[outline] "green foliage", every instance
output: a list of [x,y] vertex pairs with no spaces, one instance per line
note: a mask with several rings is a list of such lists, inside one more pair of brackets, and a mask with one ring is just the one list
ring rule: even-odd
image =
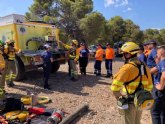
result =
[[44,21],[50,23],[54,23],[56,26],[61,28],[62,30],[61,32],[62,40],[68,40],[75,38],[80,41],[83,40],[87,41],[89,44],[98,43],[98,42],[104,44],[109,41],[112,44],[116,42],[122,41],[126,42],[129,41],[133,41],[138,43],[142,43],[151,39],[153,39],[157,40],[160,44],[164,44],[165,42],[165,29],[158,30],[154,29],[149,29],[142,31],[139,26],[135,24],[132,20],[125,20],[121,17],[120,16],[116,16],[107,21],[100,12],[93,12],[93,0],[34,0],[34,2],[29,8],[29,12],[26,13],[26,18],[29,22],[29,20],[38,21]]
[[79,28],[78,24],[81,19],[85,17],[85,15],[93,11],[93,1],[91,0],[34,0],[34,2],[29,9],[29,11],[26,15],[27,20],[36,20],[37,18],[43,21],[54,23],[59,27],[65,30],[65,32],[69,35],[74,38],[79,39],[81,33]]
[[164,40],[165,36],[164,38],[165,34],[165,29],[160,30],[160,31],[156,29],[148,29],[144,31],[144,41],[147,41],[151,39],[155,39],[159,44],[161,44],[165,43],[165,38]]
[[99,40],[102,40],[98,38],[103,38],[105,27],[105,19],[102,14],[97,12],[92,12],[94,13],[91,13],[85,16],[85,18],[81,19],[79,24],[80,30],[81,30],[84,37],[83,38],[87,41],[89,42],[87,43],[94,43],[99,42]]
[[126,42],[127,41],[141,42],[142,38],[142,36],[143,36],[141,31],[140,30],[139,26],[134,24],[133,21],[129,20],[125,20],[125,32],[122,38],[122,40]]
[[117,42],[122,40],[122,37],[125,31],[125,26],[124,21],[120,16],[116,16],[112,18],[111,17],[111,21],[110,19],[107,24],[109,32],[110,38],[112,42]]

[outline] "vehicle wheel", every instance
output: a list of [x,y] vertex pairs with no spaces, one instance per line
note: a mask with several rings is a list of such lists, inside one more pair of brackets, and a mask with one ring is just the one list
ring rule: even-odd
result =
[[16,76],[17,77],[13,80],[17,81],[22,80],[24,78],[25,74],[25,70],[24,65],[21,59],[19,58],[21,57],[16,56],[15,63],[15,67],[14,72]]
[[56,61],[52,63],[52,66],[51,73],[53,73],[57,72],[60,67],[60,64]]

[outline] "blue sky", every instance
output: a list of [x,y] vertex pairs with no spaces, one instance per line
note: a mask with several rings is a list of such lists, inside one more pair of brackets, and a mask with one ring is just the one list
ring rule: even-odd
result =
[[[134,23],[138,24],[141,28],[141,29],[154,28],[158,29],[163,28],[165,28],[165,0],[93,0],[94,2],[94,11],[97,11],[102,13],[108,21],[111,17],[118,15],[121,16],[125,19],[130,19],[134,21]],[[0,11],[0,16],[2,16],[14,13],[19,14],[23,14],[28,11],[28,7],[33,3],[33,0],[0,0],[1,1],[0,6],[1,10]]]

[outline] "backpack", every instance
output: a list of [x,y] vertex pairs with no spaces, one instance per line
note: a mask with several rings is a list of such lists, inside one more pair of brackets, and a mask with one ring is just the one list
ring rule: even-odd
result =
[[[127,63],[130,64],[138,68],[139,69],[139,73],[138,76],[137,76],[133,79],[130,81],[124,83],[125,88],[128,96],[128,100],[131,99],[133,99],[135,107],[140,110],[148,110],[152,108],[154,101],[152,94],[148,91],[144,89],[142,82],[142,75],[146,75],[146,77],[148,77],[146,69],[146,65],[142,62],[140,64],[135,62],[135,65],[131,63]],[[135,91],[133,92],[135,93],[129,94],[127,89],[127,85],[136,80],[140,75],[140,79],[139,84]]]
[[24,108],[24,104],[22,103],[20,99],[11,98],[7,98],[5,101],[5,108],[3,109],[3,113],[4,113],[16,110],[23,110]]

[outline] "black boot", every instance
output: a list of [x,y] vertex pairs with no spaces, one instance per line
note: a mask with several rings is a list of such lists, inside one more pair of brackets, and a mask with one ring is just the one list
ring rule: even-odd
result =
[[70,80],[74,81],[74,82],[78,80],[73,77],[71,77]]
[[96,76],[101,76],[101,73],[97,73]]
[[113,74],[109,73],[104,77],[109,78],[113,76],[111,75]]
[[16,85],[12,82],[14,81],[10,81],[8,85],[8,87],[14,87]]

